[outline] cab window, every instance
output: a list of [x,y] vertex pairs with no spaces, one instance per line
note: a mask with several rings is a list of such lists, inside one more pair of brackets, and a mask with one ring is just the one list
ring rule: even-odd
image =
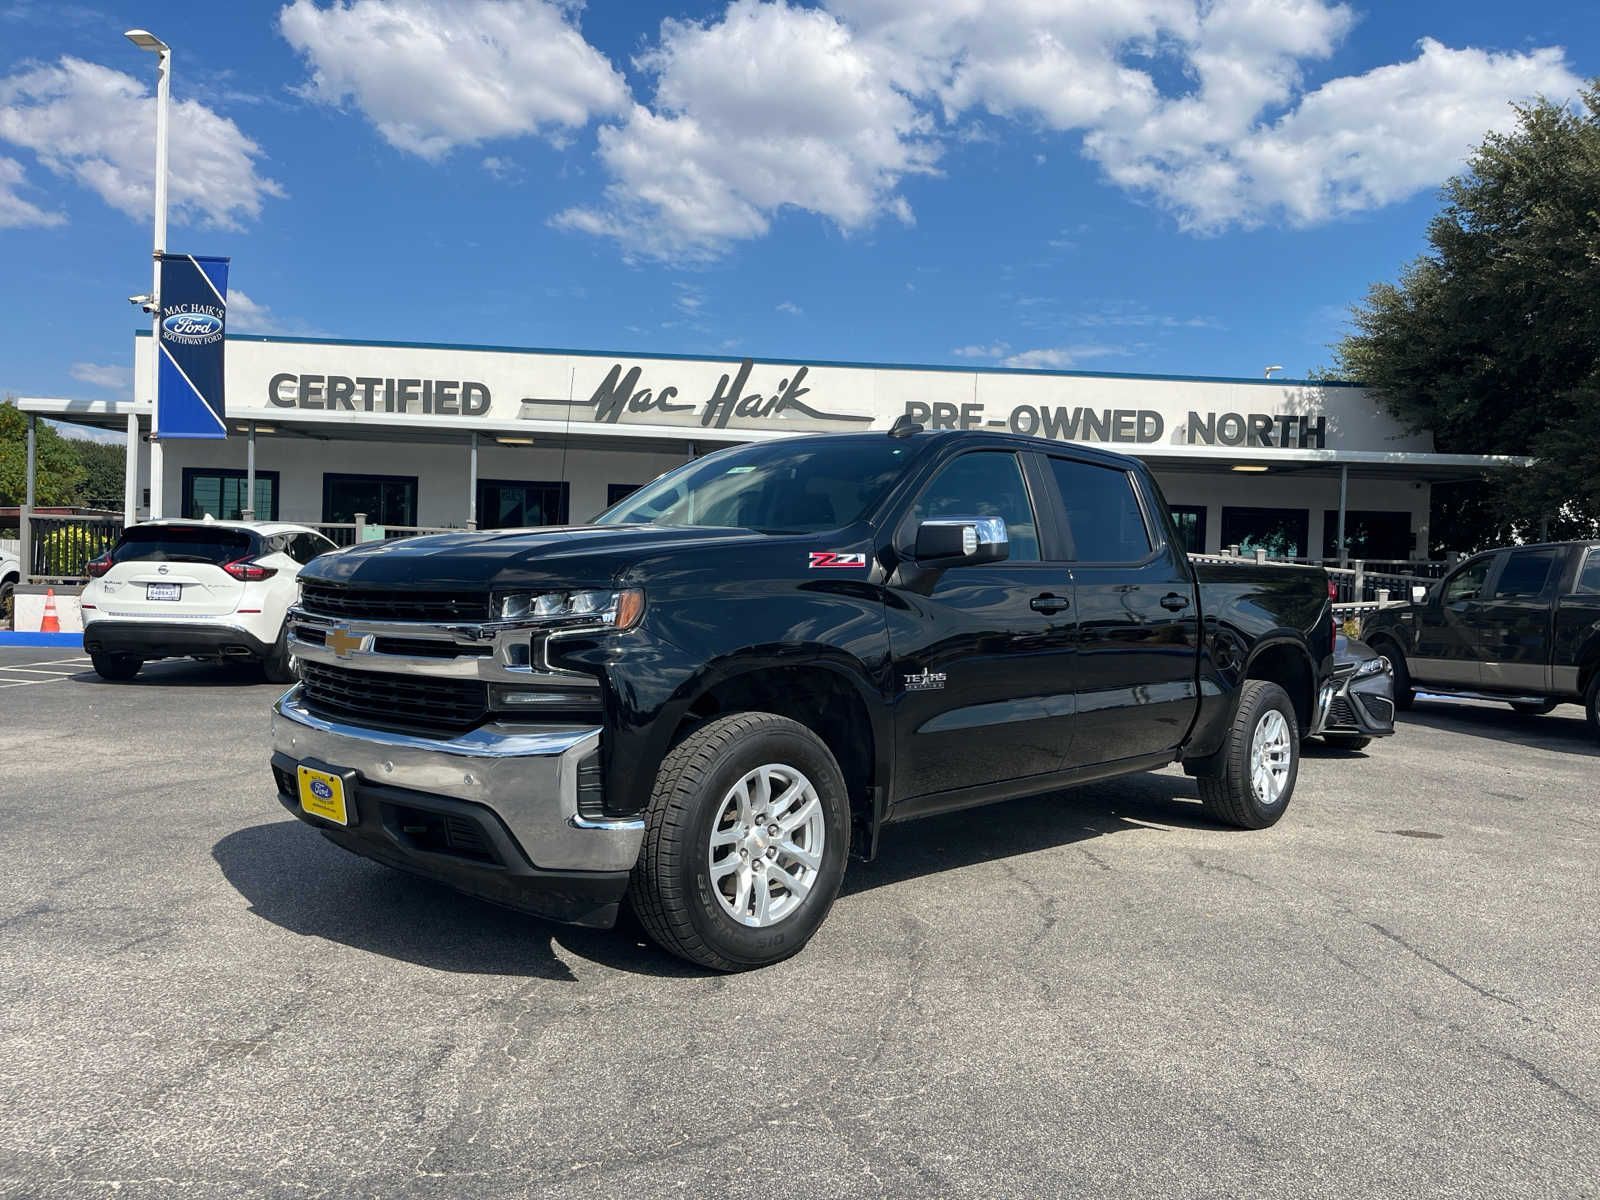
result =
[[922,493],[910,516],[911,527],[930,518],[999,517],[1006,521],[1010,561],[1040,561],[1036,521],[1016,454],[1005,451],[978,451],[962,455],[943,466]]
[[1061,498],[1072,543],[1072,560],[1087,563],[1137,563],[1149,558],[1152,548],[1151,536],[1128,471],[1080,461],[1051,457],[1050,463]]
[[1517,551],[1510,553],[1495,585],[1493,597],[1499,599],[1538,597],[1543,593],[1551,572],[1558,563],[1558,551],[1551,549]]
[[1588,552],[1584,563],[1579,573],[1575,589],[1576,593],[1591,595],[1600,595],[1600,548]]
[[1459,570],[1446,581],[1442,594],[1442,602],[1447,605],[1463,601],[1481,599],[1486,579],[1493,560],[1492,555],[1468,564]]

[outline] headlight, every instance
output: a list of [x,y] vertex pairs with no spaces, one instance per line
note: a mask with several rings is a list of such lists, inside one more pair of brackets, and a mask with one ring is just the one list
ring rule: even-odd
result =
[[1358,679],[1384,673],[1391,669],[1391,664],[1385,656],[1375,658],[1362,661],[1357,668],[1355,674]]
[[536,593],[515,593],[503,596],[498,605],[498,619],[566,627],[583,627],[627,629],[637,624],[644,611],[644,592],[640,589],[624,589],[615,591],[592,591]]

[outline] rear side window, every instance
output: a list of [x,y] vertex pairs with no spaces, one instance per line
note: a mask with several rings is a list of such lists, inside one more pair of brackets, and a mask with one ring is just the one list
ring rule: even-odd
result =
[[1009,545],[1008,558],[1013,561],[1038,561],[1040,557],[1036,521],[1016,455],[1003,451],[980,451],[962,455],[943,466],[922,493],[911,515],[915,522],[940,518],[1000,517],[1006,522]]
[[1151,536],[1128,471],[1052,456],[1050,463],[1062,499],[1072,544],[1072,560],[1089,563],[1130,563],[1145,560],[1152,551]]
[[1590,550],[1580,571],[1575,588],[1576,593],[1592,595],[1600,595],[1600,550]]
[[113,562],[160,561],[222,564],[255,555],[258,538],[243,530],[197,526],[143,525],[127,529],[111,553]]
[[1542,594],[1552,570],[1558,562],[1558,552],[1554,550],[1513,551],[1508,557],[1495,586],[1492,598],[1523,598],[1536,597]]

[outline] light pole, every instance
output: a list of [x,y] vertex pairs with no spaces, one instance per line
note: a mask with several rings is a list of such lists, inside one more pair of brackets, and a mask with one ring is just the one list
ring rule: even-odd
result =
[[156,397],[158,388],[161,322],[161,257],[165,250],[168,158],[168,114],[170,91],[171,48],[152,34],[142,29],[127,30],[125,36],[141,49],[158,55],[158,76],[156,98],[156,155],[154,189],[153,282],[150,301],[152,312],[152,341],[150,355],[150,394],[152,401],[152,417],[150,451],[150,519],[159,519],[163,514],[163,459],[159,433]]

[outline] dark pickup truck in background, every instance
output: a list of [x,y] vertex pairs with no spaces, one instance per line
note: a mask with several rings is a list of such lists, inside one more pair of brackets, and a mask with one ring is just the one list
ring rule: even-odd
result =
[[777,440],[720,451],[664,475],[585,526],[439,535],[356,547],[309,563],[288,629],[303,681],[275,705],[273,770],[284,806],[347,849],[525,911],[589,925],[610,926],[626,893],[648,932],[668,950],[719,970],[759,966],[794,954],[824,920],[852,851],[870,860],[882,829],[901,820],[1182,762],[1216,820],[1257,829],[1277,822],[1294,791],[1301,739],[1316,731],[1333,694],[1331,589],[1322,569],[1190,564],[1153,478],[1137,460],[1091,449],[999,434],[925,431],[903,422],[894,432]]
[[1600,540],[1500,548],[1469,558],[1431,587],[1419,603],[1382,609],[1365,622],[1362,638],[1393,663],[1395,703],[1409,709],[1416,690],[1506,701],[1519,712],[1542,715],[1563,702],[1585,704],[1590,725],[1600,735]]

